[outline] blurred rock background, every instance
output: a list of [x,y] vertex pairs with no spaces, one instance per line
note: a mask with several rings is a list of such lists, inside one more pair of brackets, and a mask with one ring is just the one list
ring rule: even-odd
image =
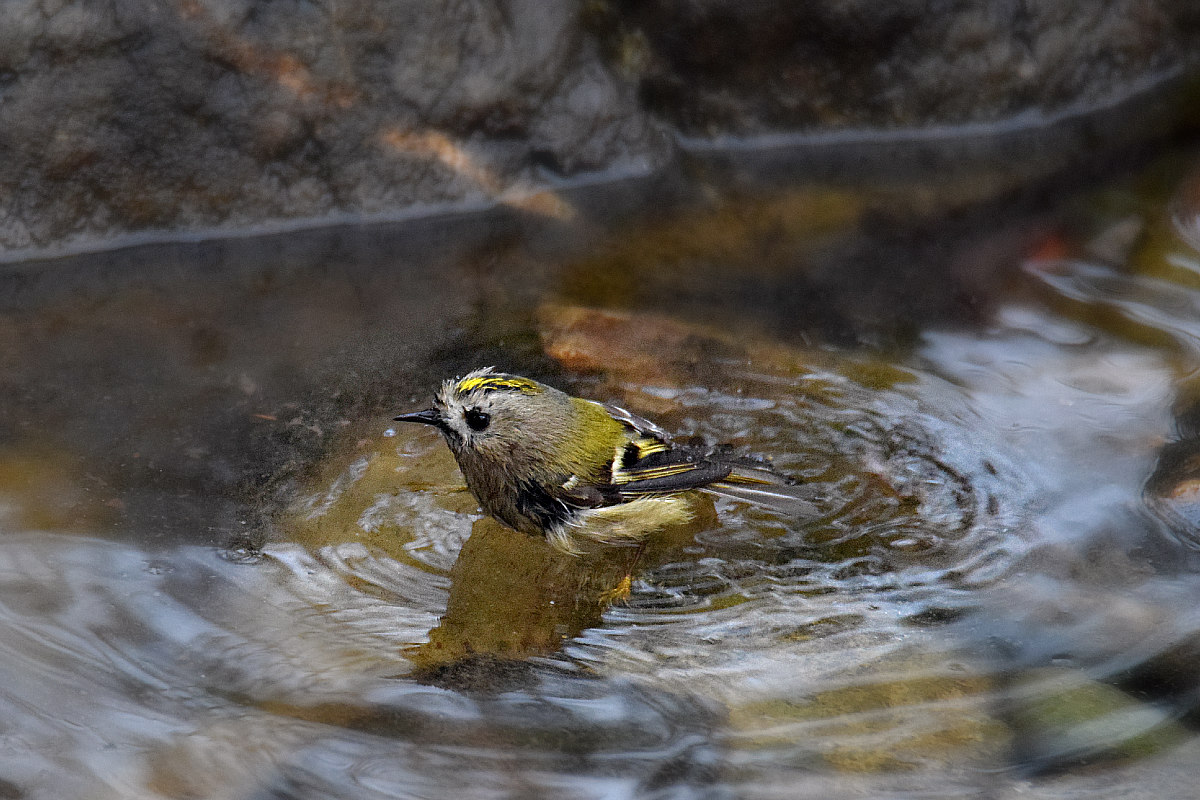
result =
[[[402,3],[277,0],[6,0],[0,11],[0,258],[6,261],[175,235],[265,230],[329,222],[379,219],[500,202],[539,210],[538,193],[580,181],[654,174],[678,163],[680,152],[722,150],[732,138],[766,134],[820,135],[850,131],[869,138],[905,132],[984,134],[1037,130],[1051,156],[1037,169],[1052,172],[1114,147],[1129,147],[1193,121],[1200,11],[1190,0],[1008,0],[983,4],[949,0],[816,0],[812,2],[692,0],[542,2],[538,0],[412,0]],[[1151,103],[1135,125],[1095,122],[1065,132],[1047,122],[1086,119],[1133,98]]]

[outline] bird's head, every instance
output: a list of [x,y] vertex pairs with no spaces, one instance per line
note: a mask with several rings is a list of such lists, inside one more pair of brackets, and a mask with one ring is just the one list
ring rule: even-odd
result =
[[459,462],[467,454],[499,460],[511,460],[561,439],[572,422],[569,396],[528,378],[498,372],[489,367],[476,370],[461,378],[445,381],[436,395],[434,406],[428,409],[394,417],[397,421],[427,424],[439,428]]

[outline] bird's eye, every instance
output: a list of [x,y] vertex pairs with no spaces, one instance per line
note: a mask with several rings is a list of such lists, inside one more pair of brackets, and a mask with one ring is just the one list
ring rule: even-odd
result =
[[477,409],[472,408],[465,411],[464,416],[464,420],[470,429],[477,432],[482,431],[487,428],[490,422],[490,415]]

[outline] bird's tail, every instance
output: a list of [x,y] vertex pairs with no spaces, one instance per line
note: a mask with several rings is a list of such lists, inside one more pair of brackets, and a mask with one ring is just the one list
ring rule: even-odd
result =
[[773,509],[786,515],[801,518],[814,518],[822,515],[820,503],[824,496],[816,487],[805,485],[764,465],[753,462],[749,463],[739,462],[733,468],[728,476],[704,488],[718,495]]

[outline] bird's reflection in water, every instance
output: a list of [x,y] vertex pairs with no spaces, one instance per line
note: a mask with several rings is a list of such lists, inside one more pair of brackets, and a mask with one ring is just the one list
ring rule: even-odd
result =
[[433,673],[468,658],[517,659],[552,654],[585,629],[600,624],[612,589],[634,568],[635,573],[679,559],[696,534],[718,524],[711,498],[698,494],[700,512],[692,523],[661,533],[649,542],[633,565],[636,547],[610,547],[582,556],[572,556],[552,548],[544,539],[519,533],[487,517],[477,520],[451,571],[451,586],[445,614],[431,631],[427,642],[415,647],[408,655],[424,673]]

